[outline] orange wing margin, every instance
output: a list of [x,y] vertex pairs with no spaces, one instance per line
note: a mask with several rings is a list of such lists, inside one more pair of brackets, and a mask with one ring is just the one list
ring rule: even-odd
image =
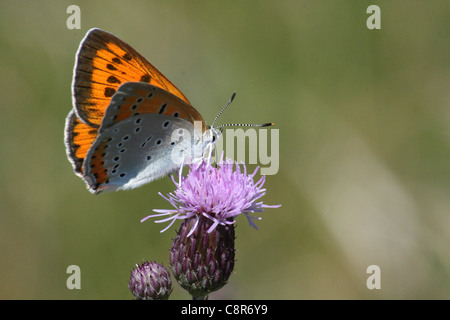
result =
[[98,128],[87,125],[80,121],[73,110],[71,110],[66,119],[65,134],[65,138],[66,152],[76,174],[83,178],[83,171],[82,169],[84,160],[88,151],[98,134]]

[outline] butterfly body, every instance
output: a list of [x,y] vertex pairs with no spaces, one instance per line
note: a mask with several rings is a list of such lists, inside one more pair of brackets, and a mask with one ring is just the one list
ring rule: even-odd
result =
[[[131,189],[152,181],[180,168],[180,162],[173,161],[174,151],[179,151],[186,162],[192,161],[194,156],[189,147],[194,146],[204,150],[213,141],[206,136],[208,128],[199,112],[191,106],[187,98],[160,72],[136,51],[128,45],[113,35],[99,29],[90,29],[82,41],[76,56],[72,89],[73,109],[66,118],[65,141],[67,155],[72,164],[75,173],[83,179],[92,193],[106,191]],[[190,134],[186,138],[177,140],[173,137],[180,129]]]

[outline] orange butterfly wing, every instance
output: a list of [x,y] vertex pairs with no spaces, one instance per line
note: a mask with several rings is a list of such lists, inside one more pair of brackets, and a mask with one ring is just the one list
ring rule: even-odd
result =
[[83,177],[83,171],[82,169],[84,160],[89,149],[92,144],[97,137],[98,133],[98,128],[85,124],[78,119],[74,110],[71,110],[66,119],[65,134],[66,153],[73,166],[74,172],[81,177]]
[[[201,121],[201,133],[205,132],[207,128],[206,124],[198,111],[192,106],[175,96],[162,89],[145,83],[137,82],[128,82],[119,87],[117,92],[111,99],[108,109],[105,114],[100,132],[107,127],[139,114],[157,114],[184,119],[194,124],[195,121]],[[114,114],[114,119],[108,119],[108,114]]]
[[[159,141],[156,145],[167,146],[169,142],[173,147],[177,143],[170,140],[170,132],[176,129],[185,129],[194,132],[193,141],[200,136],[207,128],[200,114],[191,106],[172,94],[162,89],[146,83],[138,82],[127,82],[119,87],[117,92],[113,96],[106,111],[97,137],[90,147],[82,163],[83,178],[88,185],[90,191],[94,193],[107,190],[129,189],[133,187],[125,186],[130,180],[121,179],[125,176],[134,180],[133,184],[138,185],[145,180],[149,182],[169,173],[176,168],[170,159],[165,163],[164,168],[146,174],[145,179],[136,179],[136,175],[150,160],[159,161],[164,152],[157,152],[150,140],[154,142]],[[135,150],[127,153],[126,150],[134,145]],[[120,166],[123,176],[118,175],[118,166]],[[84,128],[78,124],[77,130]],[[84,139],[77,136],[78,140]],[[84,148],[78,152],[84,152]],[[149,115],[153,118],[145,117]],[[136,147],[137,143],[141,147]]]
[[[89,30],[80,44],[76,57],[72,87],[72,97],[74,109],[69,114],[66,119],[65,136],[66,152],[76,174],[84,178],[83,169],[83,163],[87,153],[96,138],[106,110],[111,101],[111,97],[124,82],[142,82],[151,84],[171,93],[189,105],[190,103],[180,90],[173,85],[166,77],[132,47],[108,32],[95,28]],[[203,121],[202,116],[191,106],[189,112],[196,119]]]
[[170,81],[149,62],[135,50],[127,44],[113,35],[100,29],[90,29],[82,41],[77,52],[72,89],[73,93],[73,103],[78,117],[84,122],[95,127],[100,126],[106,109],[112,96],[117,90],[120,85],[126,82],[145,82],[166,90],[189,104],[188,100],[179,89],[174,86]]

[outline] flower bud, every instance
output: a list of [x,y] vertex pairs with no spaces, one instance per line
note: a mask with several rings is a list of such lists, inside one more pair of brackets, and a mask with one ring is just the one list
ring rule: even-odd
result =
[[137,300],[167,300],[172,290],[172,283],[170,275],[167,269],[163,266],[155,262],[145,262],[140,265],[136,265],[136,268],[131,273],[129,284],[129,288]]

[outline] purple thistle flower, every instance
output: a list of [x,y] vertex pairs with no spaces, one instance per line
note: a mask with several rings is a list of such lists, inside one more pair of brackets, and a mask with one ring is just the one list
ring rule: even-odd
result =
[[[234,225],[219,225],[209,233],[207,231],[213,222],[209,219],[202,216],[196,221],[195,217],[183,220],[175,238],[170,253],[170,262],[172,274],[183,289],[187,290],[194,300],[204,300],[208,298],[208,294],[222,288],[227,282],[234,268],[235,258],[235,250],[234,246],[235,238],[235,232]],[[192,228],[192,223],[197,223],[197,227],[191,236],[187,236]]]
[[212,166],[209,161],[204,160],[199,164],[191,164],[187,177],[180,176],[180,180],[177,184],[172,175],[172,180],[177,187],[175,191],[166,196],[159,194],[172,205],[175,209],[154,209],[158,214],[150,215],[141,220],[142,222],[150,218],[165,216],[170,216],[154,222],[160,223],[170,221],[169,225],[160,232],[165,232],[175,221],[191,218],[196,218],[188,235],[189,237],[197,227],[200,217],[206,217],[213,222],[207,231],[209,233],[219,225],[223,226],[233,224],[236,216],[242,213],[246,215],[250,225],[257,229],[253,220],[260,220],[260,217],[252,217],[249,213],[260,212],[267,208],[277,208],[281,205],[267,205],[256,201],[265,195],[266,189],[262,188],[266,177],[262,176],[255,184],[254,179],[258,169],[248,176],[245,164],[235,163],[229,160],[219,162],[217,167]]

